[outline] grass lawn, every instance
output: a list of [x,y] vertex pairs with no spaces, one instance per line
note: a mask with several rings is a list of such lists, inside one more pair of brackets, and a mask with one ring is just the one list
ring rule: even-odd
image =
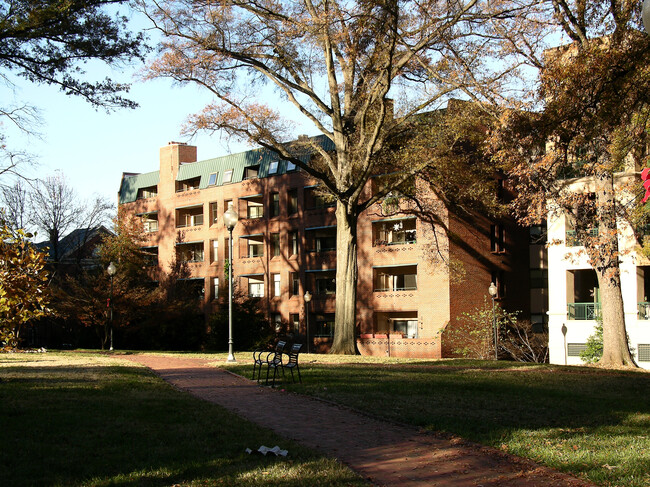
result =
[[[477,442],[499,448],[604,486],[637,487],[650,485],[650,372],[610,372],[594,368],[452,360],[429,361],[310,355],[301,355],[302,385],[282,384],[285,389],[347,405],[374,415],[421,427],[427,430],[452,433]],[[227,365],[232,370],[250,377],[252,366],[247,363],[250,353],[240,353],[238,366]]]
[[[362,486],[367,484],[346,467],[241,419],[218,406],[201,401],[170,387],[146,369],[99,354],[59,353],[48,352],[44,354],[0,354],[0,423],[2,427],[2,440],[0,444],[0,486],[203,486],[207,485],[242,486]],[[290,451],[286,459],[245,454],[245,448],[257,449],[261,445],[281,447]]]

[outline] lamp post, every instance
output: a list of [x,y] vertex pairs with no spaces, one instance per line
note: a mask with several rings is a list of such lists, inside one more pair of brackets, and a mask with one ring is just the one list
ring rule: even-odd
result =
[[495,360],[498,360],[498,334],[496,317],[495,310],[495,298],[497,294],[497,287],[492,281],[489,287],[488,291],[491,297],[492,301],[493,330],[494,340],[495,356]]
[[306,308],[306,329],[307,349],[307,353],[310,353],[310,349],[309,328],[309,302],[311,301],[312,297],[312,296],[308,290],[304,295],[304,297]]
[[232,233],[238,219],[238,214],[232,207],[232,202],[229,202],[228,208],[224,215],[224,222],[229,232],[229,263],[228,267],[229,281],[229,326],[228,355],[227,362],[236,362],[233,352],[232,316],[233,275],[232,268],[233,240]]
[[107,272],[110,278],[109,304],[109,312],[110,334],[110,346],[109,350],[113,352],[113,305],[112,301],[113,295],[113,278],[117,270],[116,265],[111,261],[107,268]]

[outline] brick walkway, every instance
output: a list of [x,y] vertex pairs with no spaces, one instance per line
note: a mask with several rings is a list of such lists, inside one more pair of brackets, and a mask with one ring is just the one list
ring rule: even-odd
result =
[[145,365],[174,386],[203,399],[220,405],[253,422],[271,429],[279,434],[338,459],[378,486],[414,487],[418,486],[459,487],[463,486],[504,487],[536,487],[559,486],[584,487],[590,484],[494,449],[458,440],[443,439],[431,434],[423,433],[414,428],[377,420],[345,408],[307,397],[259,386],[255,382],[206,365],[206,360],[146,355],[129,355],[122,358]]

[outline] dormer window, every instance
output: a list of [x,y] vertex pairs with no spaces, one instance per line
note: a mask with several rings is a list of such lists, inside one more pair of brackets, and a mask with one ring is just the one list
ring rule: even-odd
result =
[[287,165],[286,172],[295,171],[297,167],[296,167],[295,163],[287,161]]
[[269,173],[269,175],[277,173],[279,161],[271,161],[269,165],[268,175]]
[[229,169],[224,172],[222,183],[223,182],[224,184],[232,182],[233,169]]
[[245,168],[244,175],[244,179],[250,179],[257,178],[259,173],[259,165],[254,165],[256,166],[250,166]]
[[212,173],[209,175],[208,182],[208,186],[212,186],[216,185],[218,173]]

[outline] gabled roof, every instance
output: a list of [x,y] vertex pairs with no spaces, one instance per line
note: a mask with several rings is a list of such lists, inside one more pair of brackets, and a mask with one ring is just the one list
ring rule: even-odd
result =
[[[71,255],[98,235],[113,235],[114,233],[103,225],[98,227],[78,229],[74,230],[59,241],[59,260],[62,260]],[[33,245],[40,250],[50,247],[50,241],[42,241]]]

